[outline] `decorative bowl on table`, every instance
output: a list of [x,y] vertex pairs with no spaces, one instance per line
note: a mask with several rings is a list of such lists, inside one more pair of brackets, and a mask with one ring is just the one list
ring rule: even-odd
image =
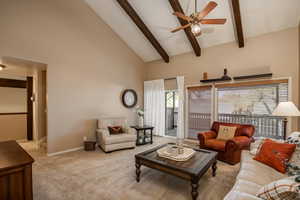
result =
[[193,157],[195,153],[195,152],[192,148],[182,147],[175,145],[168,145],[164,147],[157,150],[157,153],[159,157],[165,158],[176,161],[186,161]]

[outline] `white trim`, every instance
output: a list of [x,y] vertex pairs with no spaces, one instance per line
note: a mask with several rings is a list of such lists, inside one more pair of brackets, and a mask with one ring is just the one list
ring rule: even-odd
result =
[[188,127],[189,121],[189,101],[188,90],[186,86],[185,89],[185,117],[184,122],[185,126],[184,131],[184,137],[185,139],[188,138],[188,134],[189,126]]
[[47,139],[45,135],[44,137],[37,141],[37,147],[40,148],[41,148],[42,143],[44,143],[45,141],[45,144],[47,140],[45,139]]
[[53,153],[47,153],[47,156],[54,156],[67,153],[75,151],[82,150],[83,148],[83,146],[75,148],[74,148],[62,151]]
[[30,142],[26,139],[20,139],[15,141],[18,143],[23,143]]
[[[292,77],[289,77],[288,80],[288,101],[292,101],[293,103],[292,98]],[[286,136],[287,138],[292,131],[292,121],[293,121],[291,117],[288,117],[287,120],[288,120],[286,134]]]
[[257,79],[249,80],[251,79],[240,81],[234,81],[232,78],[232,81],[220,82],[205,83],[201,83],[185,85],[186,90],[189,87],[206,86],[210,86],[222,84],[240,83],[247,82],[254,82],[266,80],[288,80],[290,82],[292,78],[290,77],[274,77],[276,78],[271,78]]

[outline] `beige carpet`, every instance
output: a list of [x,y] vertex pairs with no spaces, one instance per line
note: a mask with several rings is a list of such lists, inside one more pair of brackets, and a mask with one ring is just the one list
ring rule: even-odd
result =
[[[28,150],[36,160],[33,166],[33,178],[34,200],[170,200],[191,200],[190,190],[191,190],[189,182],[178,178],[146,167],[142,167],[141,181],[138,184],[135,180],[134,154],[155,146],[161,143],[165,143],[168,139],[162,138],[155,138],[155,144],[151,145],[140,146],[133,150],[124,150],[106,154],[99,150],[92,152],[79,151],[51,157],[47,157],[39,152],[32,150]],[[205,200],[218,200],[223,198],[233,185],[239,168],[239,165],[231,166],[224,163],[218,162],[217,177],[212,177],[210,169],[200,180],[199,195],[198,199]]]

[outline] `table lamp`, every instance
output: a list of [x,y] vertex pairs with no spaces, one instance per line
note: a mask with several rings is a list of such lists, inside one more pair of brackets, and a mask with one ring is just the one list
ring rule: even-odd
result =
[[284,118],[283,122],[284,134],[284,139],[286,139],[287,123],[288,122],[287,117],[295,117],[300,116],[300,112],[296,106],[295,106],[293,102],[282,102],[278,104],[278,105],[273,112],[272,115],[277,116],[285,117]]

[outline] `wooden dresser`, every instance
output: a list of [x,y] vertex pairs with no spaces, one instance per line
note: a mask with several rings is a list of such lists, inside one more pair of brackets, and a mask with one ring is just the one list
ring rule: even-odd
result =
[[34,161],[32,157],[18,144],[14,141],[8,141],[4,142],[0,142],[0,200],[33,200],[32,181],[32,164]]

